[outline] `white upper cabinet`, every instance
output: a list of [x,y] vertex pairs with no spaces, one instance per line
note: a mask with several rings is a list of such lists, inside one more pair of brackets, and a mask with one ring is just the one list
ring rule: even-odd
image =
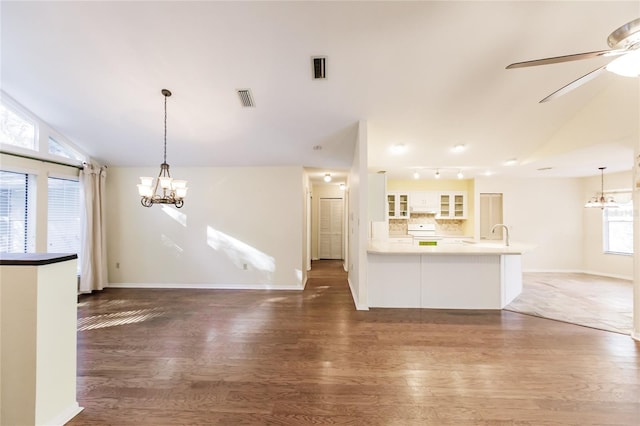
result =
[[451,191],[447,192],[441,192],[439,195],[439,201],[437,219],[466,219],[467,215],[466,198],[466,193],[462,191]]
[[387,213],[389,219],[408,219],[409,215],[409,194],[406,192],[389,192],[387,195]]

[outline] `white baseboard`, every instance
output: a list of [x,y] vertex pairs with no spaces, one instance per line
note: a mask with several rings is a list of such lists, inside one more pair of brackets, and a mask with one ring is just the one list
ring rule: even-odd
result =
[[59,413],[53,418],[42,424],[53,425],[58,425],[63,426],[84,409],[84,408],[79,406],[79,405],[76,401],[75,403],[63,410]]
[[356,308],[356,310],[369,310],[369,306],[364,306],[358,303],[357,298],[356,298],[352,283],[350,279],[348,279],[348,282],[351,293],[352,299]]
[[640,331],[637,331],[633,330],[630,335],[632,339],[637,340],[635,341],[640,341]]
[[109,283],[106,288],[132,288],[177,289],[220,289],[243,290],[286,290],[299,291],[304,290],[306,283],[301,284],[289,285],[252,284],[229,284],[197,283],[177,284],[179,283]]
[[573,270],[551,269],[524,269],[522,273],[569,273],[584,274],[605,277],[626,280],[632,281],[634,277],[605,273],[596,271],[582,270]]
[[633,277],[631,276],[625,276],[605,273],[593,271],[584,271],[583,273],[591,275],[600,276],[619,279],[631,281],[633,281]]

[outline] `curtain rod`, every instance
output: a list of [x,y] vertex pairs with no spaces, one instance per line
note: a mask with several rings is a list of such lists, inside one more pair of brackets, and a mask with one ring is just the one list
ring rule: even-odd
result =
[[69,167],[75,168],[80,170],[84,170],[84,166],[73,165],[53,160],[38,158],[34,156],[24,155],[26,154],[21,154],[0,150],[0,154],[3,154],[17,157],[41,162],[54,164]]

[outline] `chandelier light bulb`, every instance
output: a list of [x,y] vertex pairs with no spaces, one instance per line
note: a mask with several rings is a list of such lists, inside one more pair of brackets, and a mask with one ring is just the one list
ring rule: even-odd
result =
[[323,178],[326,183],[331,182],[332,179],[330,174],[328,173],[326,174],[325,174],[324,178]]

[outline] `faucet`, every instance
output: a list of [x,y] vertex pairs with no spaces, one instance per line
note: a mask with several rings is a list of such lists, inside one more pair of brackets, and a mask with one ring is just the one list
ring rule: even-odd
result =
[[491,233],[495,233],[495,231],[496,229],[501,227],[504,228],[505,232],[505,245],[507,246],[511,245],[509,243],[509,228],[504,224],[497,224],[493,226],[491,230]]

